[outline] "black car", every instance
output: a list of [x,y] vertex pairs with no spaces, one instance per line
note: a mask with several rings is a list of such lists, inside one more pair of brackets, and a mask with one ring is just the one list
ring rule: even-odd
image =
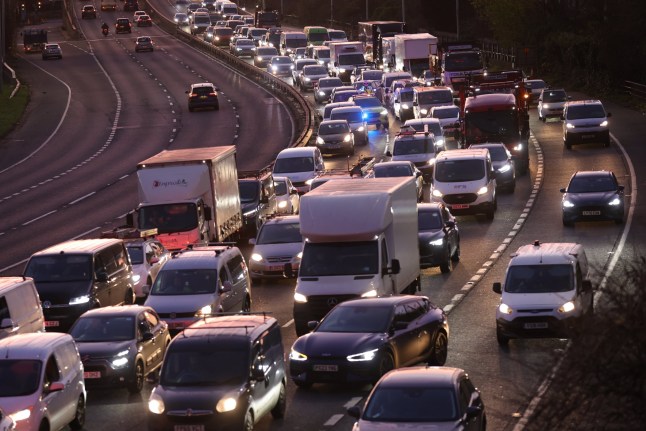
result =
[[399,296],[353,300],[342,302],[332,309],[321,322],[310,322],[309,326],[314,328],[312,332],[297,339],[290,352],[290,376],[298,387],[307,387],[315,383],[334,383],[375,382],[390,370],[415,364],[422,361],[435,365],[443,365],[447,358],[449,329],[447,318],[443,311],[430,302],[428,298],[420,296],[405,295]]
[[148,429],[157,431],[170,430],[250,430],[269,413],[275,418],[283,418],[286,407],[286,376],[284,364],[284,352],[278,321],[263,314],[259,315],[246,314],[212,317],[207,317],[195,323],[174,338],[169,347],[163,364],[158,385],[153,389],[148,402]]
[[115,25],[115,32],[116,34],[123,33],[131,33],[132,31],[132,25],[129,19],[127,18],[118,18]]
[[418,204],[418,232],[420,256],[420,268],[427,268],[439,266],[442,273],[447,273],[451,271],[452,262],[458,262],[460,258],[460,237],[456,220],[447,208],[442,203],[425,203],[423,204]]
[[610,171],[579,171],[572,176],[567,187],[559,190],[563,193],[562,204],[562,220],[564,226],[573,226],[575,221],[594,220],[613,220],[618,224],[622,224],[624,217],[624,187],[618,184],[615,174]]
[[484,148],[489,150],[496,178],[496,189],[500,191],[506,191],[510,193],[514,193],[516,182],[515,166],[512,157],[512,156],[503,143],[485,143],[481,144],[472,145],[468,148]]
[[142,390],[145,377],[156,371],[161,366],[167,347],[171,340],[166,322],[160,320],[153,308],[137,305],[117,307],[113,306],[89,310],[78,319],[70,330],[70,334],[74,339],[83,363],[85,384],[89,387],[126,387],[130,393],[138,393]]
[[219,110],[218,88],[217,88],[211,83],[203,82],[205,83],[200,83],[192,84],[190,88],[186,93],[188,96],[188,108],[191,113],[196,109],[201,108],[212,108],[215,110]]
[[362,408],[356,405],[348,409],[348,414],[358,420],[353,429],[357,431],[404,429],[484,431],[487,423],[485,409],[479,390],[475,387],[464,370],[450,367],[412,367],[407,369],[394,370],[385,375],[374,387]]

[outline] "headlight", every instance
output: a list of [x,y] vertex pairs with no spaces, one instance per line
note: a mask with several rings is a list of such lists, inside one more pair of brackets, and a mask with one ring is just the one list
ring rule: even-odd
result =
[[409,105],[404,103],[401,104],[401,109],[409,109]]
[[319,136],[318,138],[317,136],[316,143],[320,145],[324,145],[325,143],[325,141]]
[[566,127],[567,129],[571,129],[575,128],[574,124],[570,123],[566,123]]
[[120,352],[112,359],[111,364],[114,368],[121,368],[127,365],[129,361],[127,357],[129,350],[127,349]]
[[259,56],[257,56],[256,59],[258,61],[262,61],[262,58]]
[[513,310],[507,305],[503,303],[501,303],[498,308],[501,313],[506,314],[512,314],[513,312]]
[[325,92],[324,91],[320,91],[318,92],[319,96],[325,96]]
[[148,403],[148,409],[151,413],[156,414],[161,414],[164,412],[165,408],[163,400],[159,395],[154,392],[153,392],[150,397]]
[[609,203],[608,201],[608,205],[612,206],[616,206],[620,205],[621,201],[618,197],[614,197]]
[[562,205],[566,208],[571,208],[575,206],[573,203],[567,200],[563,200]]
[[307,355],[301,353],[293,349],[292,348],[289,355],[289,359],[291,360],[298,361],[305,361],[308,359]]
[[216,41],[219,41],[220,39],[219,35],[218,37],[217,35],[215,38]]
[[297,252],[296,259],[302,259],[303,252],[302,251],[298,253]]
[[255,46],[251,48],[252,51],[256,51],[257,48]]
[[302,79],[306,82],[310,82],[311,80],[310,78],[306,77],[305,77]]
[[498,171],[498,172],[503,173],[507,172],[511,170],[511,168],[510,164],[505,164],[505,165],[501,167]]
[[236,48],[237,51],[241,51],[243,49],[241,48]]
[[91,300],[90,299],[89,295],[82,295],[84,296],[75,297],[71,299],[70,298],[69,305],[78,305],[87,303]]
[[428,112],[428,110],[426,109],[421,109],[420,112],[422,115],[426,115]]
[[307,303],[307,297],[304,295],[297,292],[295,292],[294,295],[294,301],[298,303]]
[[294,70],[294,65],[290,65],[290,70]]
[[373,298],[377,297],[377,291],[374,289],[373,289],[366,292],[361,295],[362,298]]
[[349,134],[345,136],[343,140],[345,142],[350,142],[352,138],[352,134]]
[[257,253],[252,253],[251,258],[253,260],[258,262],[262,262],[263,260],[263,256]]
[[444,242],[444,239],[442,238],[432,241],[430,241],[429,244],[435,246],[442,246]]
[[[278,203],[278,208],[283,209],[287,207],[287,201],[282,201]],[[252,254],[252,259],[255,260],[257,259],[254,259],[254,255],[256,255],[255,253],[253,256]],[[260,256],[260,257],[262,256],[258,255],[256,256]]]
[[488,191],[488,187],[484,186],[477,191],[478,196],[479,195],[483,195],[487,193]]
[[441,198],[444,195],[437,189],[433,189],[432,194],[433,196]]
[[198,310],[195,314],[196,317],[208,316],[208,315],[212,314],[212,306],[210,305],[206,305]]
[[606,127],[608,126],[608,122],[609,121],[605,120],[601,123],[600,122],[600,127]]
[[523,145],[524,144],[520,143],[516,145],[512,148],[516,151],[522,151],[523,147]]
[[31,411],[28,407],[28,409],[21,410],[15,413],[9,415],[13,420],[13,421],[17,423],[17,422],[28,419],[31,415]]
[[314,179],[309,179],[305,181],[305,184],[309,186],[312,184],[313,180]]
[[216,410],[220,413],[223,413],[228,412],[234,410],[237,406],[237,398],[233,396],[225,396],[219,400],[216,406]]
[[141,277],[141,275],[137,274],[133,274],[132,277],[132,281],[136,284],[140,281]]
[[545,103],[543,103],[542,106],[543,109],[547,109],[549,108],[549,104]]
[[324,63],[324,61],[320,60],[318,60],[318,63],[321,65],[325,64]]
[[357,131],[362,132],[366,129],[362,126],[360,126],[357,130]]
[[443,139],[439,139],[435,142],[435,146],[438,147],[443,147],[444,145],[444,141]]
[[279,70],[278,69],[278,67],[276,65],[272,65],[271,67],[273,71]]
[[258,209],[256,208],[253,209],[244,213],[243,214],[244,217],[249,217],[253,215],[257,212]]
[[574,310],[575,309],[575,305],[574,302],[570,301],[569,301],[565,303],[560,307],[559,307],[558,311],[562,313],[568,313]]
[[347,360],[351,362],[365,361],[369,361],[375,358],[377,353],[378,349],[374,349],[372,350],[347,356]]
[[387,115],[388,113],[389,112],[385,109],[383,109],[380,113],[380,115]]

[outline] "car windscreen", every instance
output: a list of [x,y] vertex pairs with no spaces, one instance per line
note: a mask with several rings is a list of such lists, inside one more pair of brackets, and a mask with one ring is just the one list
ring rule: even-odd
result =
[[565,102],[567,99],[566,93],[563,91],[544,91],[543,93],[543,97],[542,101],[545,103],[550,102]]
[[187,347],[172,349],[165,356],[160,377],[160,384],[166,386],[210,386],[229,385],[233,386],[246,380],[249,375],[249,351],[241,347],[236,349],[227,347],[228,343],[209,342],[202,342],[187,343]]
[[599,176],[587,176],[577,175],[571,179],[567,189],[567,193],[593,193],[617,191],[617,186],[614,180],[609,175]]
[[193,203],[175,203],[171,204],[167,204],[144,206],[140,208],[138,216],[139,228],[143,230],[157,228],[159,233],[165,233],[187,231],[196,228],[198,224],[197,215],[197,206]]
[[306,242],[305,247],[306,251],[303,254],[298,276],[322,276],[345,275],[361,275],[376,274],[379,268],[378,261],[378,245],[377,241],[360,241],[348,243],[318,243]]
[[248,33],[250,36],[259,37],[267,33],[267,30],[265,29],[252,29],[248,31]]
[[25,270],[25,276],[33,278],[37,283],[56,282],[89,281],[93,277],[92,256],[88,254],[52,254],[48,255],[33,256],[30,260]]
[[321,33],[314,32],[310,32],[308,35],[308,40],[311,42],[321,42],[329,40],[329,36],[327,32],[319,32]]
[[131,340],[134,339],[135,331],[134,316],[87,316],[79,318],[70,331],[70,334],[76,342],[111,342]]
[[393,81],[397,80],[412,79],[411,75],[407,73],[396,73],[398,74],[390,75],[386,75],[384,78],[384,86],[386,87],[390,87]]
[[410,166],[402,165],[375,165],[373,169],[375,178],[397,177],[401,177],[412,176],[412,170]]
[[278,54],[276,49],[272,47],[265,47],[261,48],[258,48],[257,53],[257,55],[262,56],[272,55],[276,55]]
[[288,64],[292,63],[292,60],[288,57],[281,56],[279,57],[273,57],[271,60],[272,64]]
[[308,66],[303,68],[303,74],[306,75],[325,75],[327,74],[327,70],[325,67],[316,65],[306,65]]
[[459,411],[454,391],[449,387],[420,386],[415,383],[409,386],[380,388],[373,393],[361,419],[372,422],[396,423],[401,422],[420,422],[430,423],[454,421],[458,419]]
[[366,70],[368,71],[363,71],[362,75],[362,79],[365,80],[381,80],[383,73],[382,71],[372,70]]
[[218,285],[217,273],[217,269],[164,269],[159,272],[151,289],[151,295],[167,296],[178,295],[186,295],[211,294],[215,293]]
[[277,224],[264,224],[261,229],[256,244],[271,244],[294,243],[298,243],[302,242],[302,236],[300,232],[300,223],[279,223]]
[[606,116],[605,112],[603,108],[600,104],[594,104],[590,105],[575,105],[568,107],[567,114],[567,120],[573,120],[591,118],[603,118]]
[[401,92],[400,93],[400,102],[404,103],[407,102],[412,102],[414,98],[414,94],[413,91],[403,91]]
[[351,54],[343,54],[338,57],[338,64],[342,66],[345,65],[350,65],[365,64],[365,59],[363,53],[355,53]]
[[287,185],[286,181],[275,181],[274,184],[275,190],[275,194],[278,196],[286,195],[288,194]]
[[418,92],[418,100],[417,100],[419,104],[429,104],[452,103],[453,101],[452,91],[448,90],[444,91],[434,90],[436,91],[428,91]]
[[438,109],[434,110],[432,114],[433,118],[443,119],[448,118],[457,118],[459,114],[459,108],[455,107],[456,108],[450,107],[452,108],[442,109]]
[[230,36],[233,34],[233,30],[232,29],[227,27],[228,28],[216,28],[215,31],[215,35],[220,36]]
[[356,105],[361,107],[363,108],[380,107],[382,106],[380,101],[375,97],[359,97],[361,98],[357,98],[353,99],[353,101]]
[[446,71],[465,71],[482,69],[483,67],[482,57],[480,53],[476,52],[464,52],[462,53],[452,53],[446,56],[444,66]]
[[363,121],[362,118],[362,111],[352,111],[350,112],[332,112],[330,118],[333,120],[346,120],[350,123],[355,123]]
[[333,102],[335,103],[340,102],[344,102],[348,101],[351,97],[353,97],[358,93],[355,91],[343,91],[334,94]]
[[325,318],[316,329],[317,332],[356,333],[382,333],[386,332],[391,321],[392,307],[390,306],[367,307],[363,306],[341,306],[333,309]]
[[242,203],[246,203],[255,201],[258,199],[259,191],[259,187],[257,181],[239,181],[238,184],[240,195],[240,199]]
[[328,49],[320,49],[316,51],[316,57],[320,59],[329,59],[330,57],[330,50]]
[[341,80],[337,78],[325,78],[320,80],[319,80],[318,84],[319,88],[332,88],[342,86],[343,84]]
[[307,156],[305,157],[296,157],[278,158],[275,162],[273,170],[274,174],[281,173],[309,172],[314,171],[314,161],[312,157]]
[[572,268],[569,264],[544,264],[542,265],[512,265],[508,267],[505,285],[505,292],[514,293],[522,293],[526,294],[537,293],[566,292],[574,290],[574,276]]
[[441,215],[439,210],[432,209],[434,210],[418,210],[418,231],[438,230],[443,227],[443,223]]
[[253,41],[249,39],[240,39],[236,41],[236,46],[241,47],[254,47],[255,45]]
[[[503,161],[508,159],[508,154],[506,148],[503,146],[493,146],[489,147],[483,147],[488,149],[492,160],[495,161]],[[481,147],[476,147],[479,148]]]
[[436,162],[434,173],[435,180],[439,182],[467,182],[480,180],[486,176],[485,168],[485,164],[483,160],[477,160],[445,160],[440,162]]
[[309,65],[314,66],[318,66],[318,63],[314,60],[310,61],[309,59],[305,61],[297,61],[295,64],[296,71],[297,70],[302,70],[305,66]]
[[331,40],[333,40],[346,39],[347,37],[345,32],[343,31],[337,30],[339,31],[328,31],[328,34]]
[[350,133],[350,128],[348,124],[340,122],[342,123],[324,123],[319,126],[319,135],[332,135],[346,133]]
[[41,387],[41,372],[42,362],[39,360],[23,359],[0,359],[0,398],[20,397],[32,394]]
[[432,145],[432,140],[426,139],[405,139],[403,140],[398,140],[394,143],[393,148],[393,156],[411,155],[418,154],[425,154],[430,153],[435,151]]
[[125,245],[132,265],[139,265],[144,263],[144,255],[143,246],[140,244],[134,244],[130,245]]

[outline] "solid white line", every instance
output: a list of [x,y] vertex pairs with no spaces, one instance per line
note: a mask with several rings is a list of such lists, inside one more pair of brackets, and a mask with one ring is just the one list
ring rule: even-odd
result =
[[51,211],[33,219],[22,224],[22,226],[26,226],[34,222],[43,218],[56,212],[58,210],[53,210]]
[[323,425],[324,426],[333,426],[337,424],[344,416],[343,414],[334,414],[336,415],[332,415]]
[[[611,136],[621,151],[628,166],[629,174],[631,178],[631,188],[630,203],[628,213],[622,234],[616,248],[600,283],[600,288],[595,295],[594,300],[594,305],[596,305],[607,282],[613,271],[622,252],[631,227],[637,200],[637,184],[635,172],[633,164],[625,149],[612,133]],[[522,431],[540,403],[543,396],[549,387],[560,366],[563,359],[561,359],[553,368],[546,379],[540,385],[536,395],[532,399],[523,413],[523,415],[513,429],[513,431]],[[570,342],[565,350],[569,348]],[[565,354],[561,356],[564,358]]]
[[96,192],[97,191],[93,191],[69,203],[68,205],[73,205],[95,194]]
[[282,324],[282,328],[285,328],[291,326],[293,323],[294,325],[294,319],[292,319],[286,323],[283,326]]

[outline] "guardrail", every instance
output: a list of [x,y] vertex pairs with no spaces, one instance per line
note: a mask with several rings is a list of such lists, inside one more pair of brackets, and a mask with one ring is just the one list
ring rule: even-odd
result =
[[646,100],[646,85],[638,83],[631,81],[625,81],[623,87],[631,96],[636,97],[643,100]]
[[147,10],[158,26],[186,43],[211,55],[223,63],[230,66],[267,90],[273,95],[283,102],[290,112],[295,124],[296,135],[289,146],[306,146],[312,138],[314,129],[317,125],[318,118],[309,103],[295,88],[278,78],[244,61],[224,50],[180,30],[174,22],[169,20],[161,14],[147,2],[144,2],[144,10]]

